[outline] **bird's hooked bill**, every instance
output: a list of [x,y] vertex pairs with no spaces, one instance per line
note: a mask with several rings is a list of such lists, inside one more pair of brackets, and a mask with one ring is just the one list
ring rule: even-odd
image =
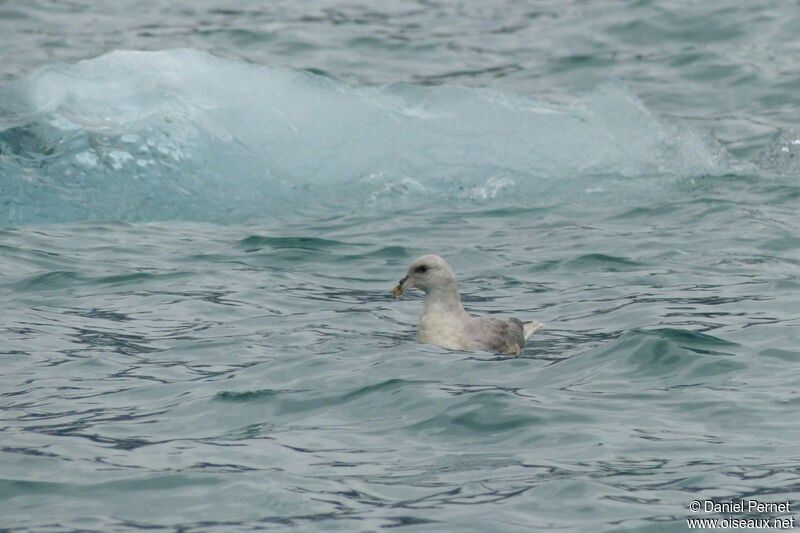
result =
[[408,276],[404,276],[392,290],[393,295],[396,297],[402,296],[403,291],[402,285],[408,280]]

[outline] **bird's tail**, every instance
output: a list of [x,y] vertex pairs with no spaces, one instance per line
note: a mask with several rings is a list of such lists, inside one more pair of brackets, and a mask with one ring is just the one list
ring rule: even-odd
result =
[[543,324],[537,321],[531,321],[523,324],[523,334],[526,342],[530,336],[538,330],[543,327]]

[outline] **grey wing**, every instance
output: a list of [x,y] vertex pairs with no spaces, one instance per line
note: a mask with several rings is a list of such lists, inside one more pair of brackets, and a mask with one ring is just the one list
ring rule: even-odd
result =
[[504,321],[485,317],[481,318],[473,317],[466,323],[465,332],[468,339],[469,349],[477,349],[502,353],[508,353],[521,354],[525,343],[522,322],[514,318]]

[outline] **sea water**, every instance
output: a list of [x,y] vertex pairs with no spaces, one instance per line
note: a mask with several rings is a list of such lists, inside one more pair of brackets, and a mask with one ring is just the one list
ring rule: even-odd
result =
[[[601,2],[243,2],[230,9],[211,2],[32,2],[0,5],[0,410],[0,529],[12,531],[380,531],[687,531],[690,519],[717,519],[720,527],[762,523],[789,526],[800,506],[800,279],[800,135],[796,132],[800,11],[784,3]],[[415,257],[428,253],[442,254],[457,272],[465,308],[476,314],[539,320],[545,324],[519,357],[414,344],[422,296],[410,290],[397,301],[389,292]]]

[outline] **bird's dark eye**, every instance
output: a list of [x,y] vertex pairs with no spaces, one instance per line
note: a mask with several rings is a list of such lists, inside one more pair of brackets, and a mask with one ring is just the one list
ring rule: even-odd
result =
[[428,266],[424,265],[420,265],[414,270],[418,273],[424,273],[428,270]]

